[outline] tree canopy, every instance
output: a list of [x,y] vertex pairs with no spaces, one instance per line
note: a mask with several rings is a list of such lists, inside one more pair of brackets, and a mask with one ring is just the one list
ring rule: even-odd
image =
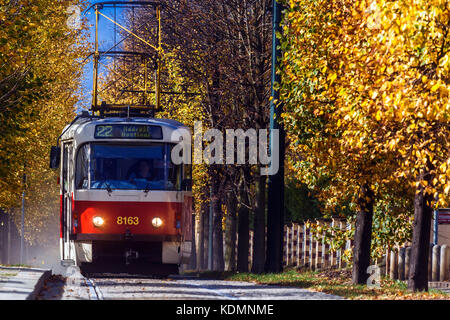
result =
[[[67,12],[69,5],[76,4],[83,8],[87,5],[84,0],[67,2],[43,0],[30,1],[24,0],[11,1],[1,0],[0,5],[0,129],[2,133],[0,140],[0,208],[9,209],[20,206],[21,191],[26,190],[27,194],[26,203],[26,237],[31,241],[41,236],[48,241],[47,234],[39,232],[58,222],[58,188],[56,183],[57,174],[48,167],[50,146],[54,145],[64,126],[73,119],[76,105],[82,95],[80,91],[83,62],[87,46],[82,30],[71,29],[67,23],[69,16]],[[23,185],[23,174],[27,174],[27,184]]]

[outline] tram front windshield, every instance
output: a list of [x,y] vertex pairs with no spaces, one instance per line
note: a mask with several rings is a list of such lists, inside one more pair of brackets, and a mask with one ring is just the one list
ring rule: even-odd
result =
[[111,190],[115,189],[132,190],[180,190],[181,182],[181,166],[174,165],[171,160],[171,145],[162,143],[147,145],[129,145],[99,144],[93,143],[82,146],[78,152],[77,157],[77,164],[76,187],[79,189],[102,189]]

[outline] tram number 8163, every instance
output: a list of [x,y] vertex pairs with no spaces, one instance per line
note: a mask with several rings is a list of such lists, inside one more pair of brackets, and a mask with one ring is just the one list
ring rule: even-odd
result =
[[118,225],[138,225],[139,223],[139,217],[124,217],[118,216],[116,222]]

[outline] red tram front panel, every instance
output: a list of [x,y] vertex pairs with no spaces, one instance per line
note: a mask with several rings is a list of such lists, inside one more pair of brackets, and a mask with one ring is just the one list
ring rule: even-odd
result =
[[[84,234],[124,234],[128,230],[133,234],[170,235],[176,235],[180,233],[176,227],[181,228],[181,223],[182,203],[174,202],[145,202],[93,201],[75,201],[75,210],[74,215],[78,220],[78,226],[75,231]],[[94,217],[100,217],[104,220],[104,224],[99,227],[95,226],[93,222]],[[152,225],[152,219],[157,218],[162,219],[162,225],[157,228]]]

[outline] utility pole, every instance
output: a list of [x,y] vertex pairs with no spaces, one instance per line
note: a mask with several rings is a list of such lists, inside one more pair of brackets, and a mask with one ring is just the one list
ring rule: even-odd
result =
[[[281,76],[276,73],[279,64],[278,60],[283,56],[280,47],[280,41],[275,34],[282,32],[281,21],[283,7],[277,0],[273,0],[273,29],[272,52],[272,98],[270,106],[270,129],[279,129],[279,169],[277,173],[273,175],[269,175],[268,184],[268,214],[267,237],[267,250],[265,268],[266,272],[278,273],[283,271],[283,242],[284,220],[284,182],[285,134],[281,116],[283,107],[279,100],[279,89],[275,89],[274,83],[281,83]],[[271,130],[271,141],[274,138]]]
[[434,218],[433,235],[433,244],[436,245],[438,244],[438,227],[439,213],[439,209],[435,209],[434,212]]
[[100,56],[99,51],[99,10],[100,6],[99,5],[95,5],[95,42],[94,63],[93,65],[94,67],[93,83],[92,106],[97,109],[98,97],[98,69]]

